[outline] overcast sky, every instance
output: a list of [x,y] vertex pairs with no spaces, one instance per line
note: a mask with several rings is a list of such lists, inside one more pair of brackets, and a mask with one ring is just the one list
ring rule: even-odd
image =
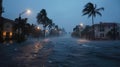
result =
[[105,9],[105,10],[101,12],[103,16],[101,17],[97,16],[95,19],[95,23],[99,23],[100,21],[107,22],[116,22],[120,23],[120,0],[3,0],[3,6],[5,10],[5,13],[2,15],[7,18],[12,19],[14,20],[17,16],[18,18],[19,13],[20,13],[27,9],[31,9],[32,13],[31,15],[25,15],[27,14],[22,15],[23,19],[25,17],[29,18],[29,23],[32,23],[37,24],[36,20],[36,16],[38,12],[41,12],[39,11],[43,8],[46,9],[49,19],[50,17],[53,21],[53,22],[61,27],[63,27],[68,31],[72,31],[73,27],[75,27],[75,25],[77,25],[81,23],[83,23],[85,25],[91,25],[91,18],[89,18],[86,16],[82,16],[82,9],[83,9],[85,4],[89,2],[91,2],[95,4],[97,4],[98,8],[100,7],[104,7]]

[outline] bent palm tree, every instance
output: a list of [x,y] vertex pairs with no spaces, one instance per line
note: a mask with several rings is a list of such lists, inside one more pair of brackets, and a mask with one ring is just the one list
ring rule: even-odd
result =
[[50,24],[48,22],[49,18],[47,16],[46,10],[44,9],[42,9],[38,14],[36,18],[37,18],[37,20],[38,24],[42,24],[44,29],[44,36],[45,38],[45,33],[46,27]]
[[92,21],[93,29],[93,40],[95,38],[94,31],[94,19],[96,16],[97,15],[103,16],[102,15],[100,12],[101,10],[105,10],[104,9],[103,7],[99,8],[97,8],[97,5],[90,2],[86,4],[84,9],[82,10],[83,14],[83,16],[86,15],[88,15],[88,19],[90,17],[92,17]]

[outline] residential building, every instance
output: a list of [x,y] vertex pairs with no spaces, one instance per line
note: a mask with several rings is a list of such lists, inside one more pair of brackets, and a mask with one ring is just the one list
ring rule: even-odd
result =
[[111,22],[101,22],[98,24],[94,24],[94,30],[95,38],[98,39],[107,39],[114,38],[117,39],[115,38],[119,39],[120,37],[120,24],[119,23]]
[[15,33],[15,29],[16,23],[12,20],[6,18],[0,17],[0,38],[4,40],[5,39],[12,39],[13,38]]

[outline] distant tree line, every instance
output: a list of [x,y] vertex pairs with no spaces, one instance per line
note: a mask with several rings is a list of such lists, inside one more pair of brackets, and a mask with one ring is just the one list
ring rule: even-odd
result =
[[60,35],[62,31],[63,34],[65,31],[64,29],[59,28],[59,26],[57,24],[56,26],[54,22],[53,24],[52,18],[51,20],[47,15],[47,13],[45,9],[42,9],[37,15],[36,19],[37,18],[38,25],[39,24],[43,25],[43,33],[44,35],[42,36],[46,37],[46,29],[48,26],[49,30],[49,35],[52,36]]

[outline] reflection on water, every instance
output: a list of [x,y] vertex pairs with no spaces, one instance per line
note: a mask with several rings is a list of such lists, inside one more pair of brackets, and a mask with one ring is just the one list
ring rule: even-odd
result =
[[2,44],[13,44],[13,40],[6,40],[2,42],[4,43]]
[[12,44],[13,42],[13,40],[10,40],[9,43]]
[[46,42],[49,42],[50,40],[51,39],[47,38],[42,41]]
[[42,50],[43,46],[41,43],[37,42],[36,42],[34,46],[34,50],[36,54],[41,48]]
[[81,43],[85,43],[90,41],[89,40],[83,39],[78,39],[77,42],[81,44]]

